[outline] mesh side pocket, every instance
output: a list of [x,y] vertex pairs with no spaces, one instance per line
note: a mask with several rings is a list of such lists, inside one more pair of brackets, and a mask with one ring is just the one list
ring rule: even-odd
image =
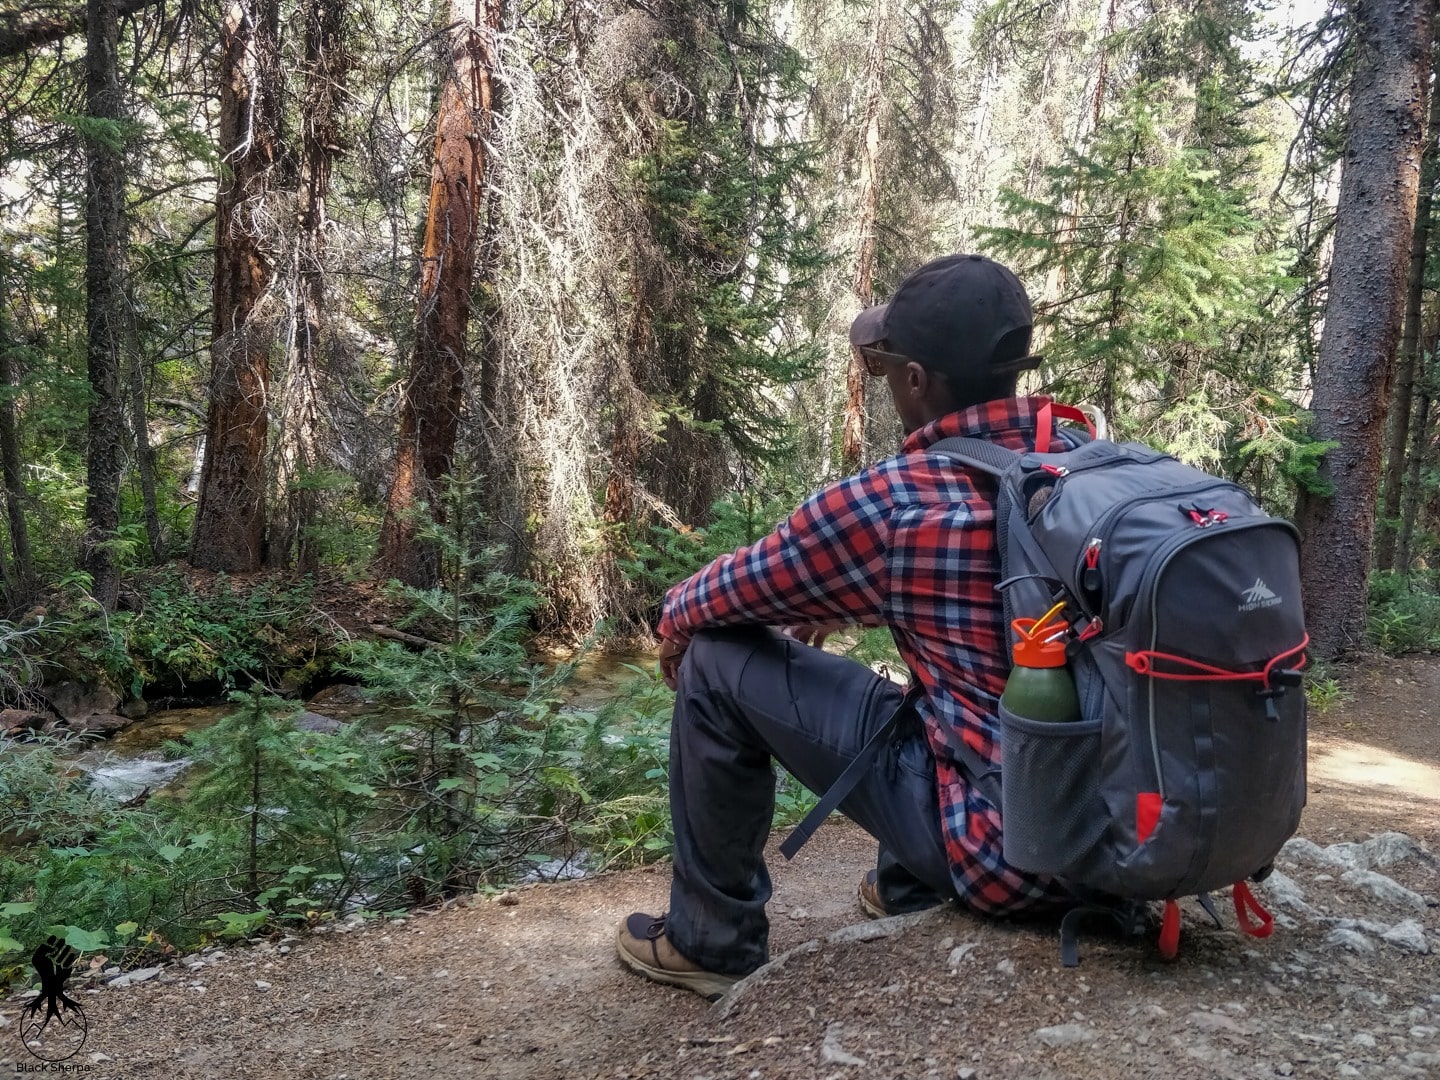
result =
[[1023,871],[1060,876],[1078,867],[1106,833],[1107,815],[1099,784],[1101,720],[1061,723],[1039,722],[1018,717],[1001,706],[1000,715],[1003,761],[1002,814],[1003,850],[1006,863]]

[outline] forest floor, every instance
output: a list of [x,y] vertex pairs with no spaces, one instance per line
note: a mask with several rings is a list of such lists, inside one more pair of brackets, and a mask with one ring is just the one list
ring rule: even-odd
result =
[[[1179,959],[1160,963],[1152,942],[1082,935],[1080,967],[1060,967],[1054,926],[993,924],[953,910],[866,924],[855,903],[855,885],[875,853],[867,836],[845,823],[829,823],[791,864],[773,860],[772,956],[782,957],[717,1004],[641,981],[614,960],[613,936],[624,914],[664,908],[669,872],[664,865],[573,882],[526,887],[499,901],[476,898],[438,911],[198,954],[126,987],[80,988],[90,1039],[71,1064],[94,1078],[287,1076],[309,1080],[357,1080],[430,1074],[526,1080],[567,1077],[796,1080],[800,1078],[933,1077],[1003,1080],[1242,1077],[1440,1077],[1440,864],[1431,852],[1440,852],[1440,658],[1378,661],[1345,673],[1349,697],[1312,720],[1309,808],[1280,872],[1258,891],[1281,923],[1268,941],[1240,937],[1224,904],[1225,930],[1214,930],[1188,903]],[[0,1073],[31,1062],[16,1036],[18,1002],[0,1002]]]

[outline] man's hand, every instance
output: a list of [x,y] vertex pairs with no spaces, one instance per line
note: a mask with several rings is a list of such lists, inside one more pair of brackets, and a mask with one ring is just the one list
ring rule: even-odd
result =
[[659,665],[662,678],[666,685],[673,691],[677,690],[677,682],[678,670],[686,650],[687,645],[677,643],[667,638],[662,640],[659,655]]
[[821,648],[830,635],[850,628],[852,624],[841,621],[835,621],[796,626],[780,627],[780,633],[806,644]]

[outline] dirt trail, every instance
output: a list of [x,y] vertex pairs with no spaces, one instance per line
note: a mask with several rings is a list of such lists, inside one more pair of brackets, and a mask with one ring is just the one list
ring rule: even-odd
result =
[[[945,1077],[984,1080],[1253,1077],[1440,1077],[1440,869],[1430,852],[1440,852],[1440,660],[1377,663],[1347,675],[1352,698],[1312,721],[1311,801],[1300,833],[1315,843],[1297,846],[1264,891],[1283,926],[1266,942],[1239,937],[1229,911],[1219,932],[1187,909],[1180,960],[1162,965],[1148,943],[1088,936],[1078,970],[1059,967],[1053,926],[997,926],[953,911],[906,923],[864,924],[860,940],[830,941],[828,935],[863,923],[854,902],[855,883],[874,856],[870,838],[844,823],[827,825],[792,864],[773,859],[772,956],[796,950],[720,1006],[640,981],[613,960],[614,927],[631,910],[662,910],[669,880],[665,866],[518,891],[513,906],[482,900],[433,914],[203,954],[131,987],[82,992],[91,1035],[75,1062],[92,1078],[274,1076],[343,1080],[434,1074],[525,1080],[566,1077],[747,1078]],[[0,1004],[0,1074],[29,1059],[15,1036],[16,1005]],[[1421,850],[1394,839],[1357,847],[1331,846],[1394,830],[1414,838]]]

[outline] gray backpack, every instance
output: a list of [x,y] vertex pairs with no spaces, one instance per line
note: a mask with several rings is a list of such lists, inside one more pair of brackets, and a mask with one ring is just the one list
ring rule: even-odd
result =
[[[1241,930],[1266,937],[1274,925],[1245,882],[1264,878],[1283,843],[1294,834],[1305,802],[1306,704],[1300,680],[1307,643],[1300,593],[1297,531],[1287,522],[1271,517],[1239,485],[1207,475],[1147,446],[1094,440],[1048,452],[1016,453],[977,439],[946,439],[928,449],[998,479],[996,514],[1006,619],[1036,618],[1063,600],[1070,666],[1080,696],[1082,721],[1062,724],[1033,721],[1001,711],[1002,777],[974,762],[972,780],[1001,807],[1005,860],[1018,869],[1057,877],[1081,898],[1105,898],[1105,910],[1148,911],[1146,901],[1164,900],[1159,950],[1171,958],[1179,946],[1179,898],[1196,894],[1214,918],[1208,892],[1231,885]],[[1073,921],[1061,929],[1065,964],[1077,963]]]

